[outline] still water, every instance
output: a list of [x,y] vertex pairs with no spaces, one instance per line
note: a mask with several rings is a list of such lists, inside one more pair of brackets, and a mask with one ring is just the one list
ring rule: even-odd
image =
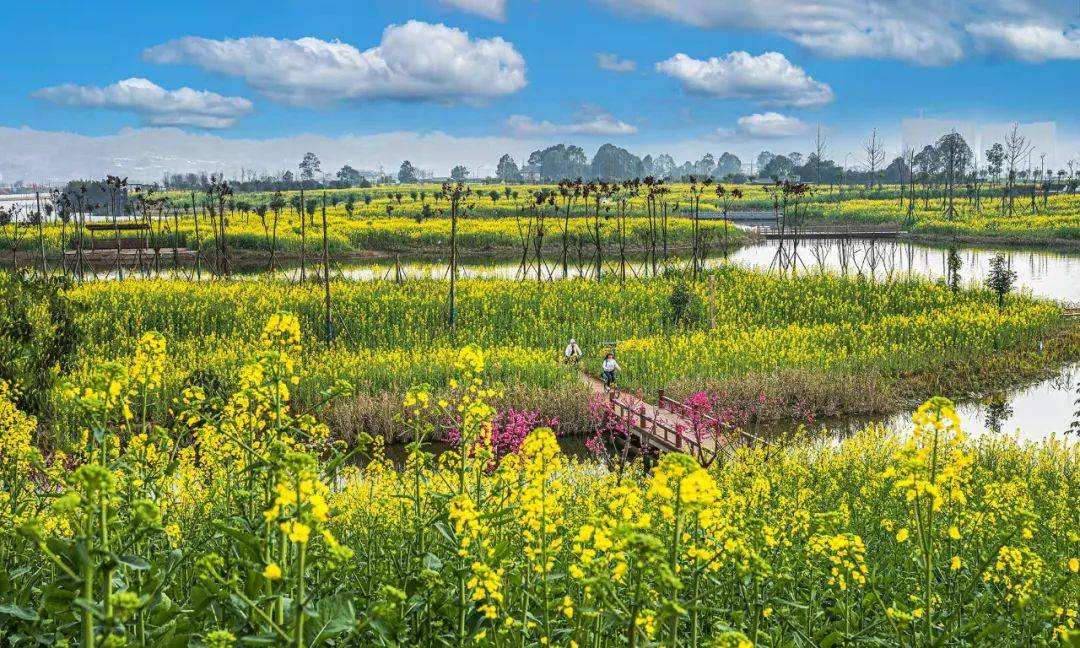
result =
[[[894,240],[820,240],[778,243],[766,242],[733,249],[727,259],[718,253],[708,256],[706,267],[717,267],[727,262],[758,270],[801,274],[824,272],[886,280],[907,277],[923,277],[942,281],[947,274],[948,248]],[[969,286],[982,285],[989,271],[991,259],[998,253],[1003,253],[1017,276],[1017,289],[1033,296],[1067,302],[1080,301],[1080,255],[1041,250],[996,250],[991,248],[961,247],[957,249],[961,264],[959,272],[962,284]],[[331,276],[359,281],[403,279],[447,279],[449,272],[447,262],[441,258],[422,261],[403,261],[399,264],[392,260],[339,263],[331,268]],[[531,258],[525,266],[518,262],[464,260],[459,267],[459,278],[537,279],[537,265]],[[540,266],[539,276],[543,281],[564,278],[561,265],[551,259]],[[627,277],[646,277],[652,272],[649,263],[638,257],[628,261]],[[570,261],[567,274],[569,278],[593,278],[594,269],[586,262]],[[278,272],[281,277],[296,280],[300,277],[299,268],[291,267]],[[609,259],[605,261],[604,273],[616,277],[621,269]],[[668,263],[673,267],[686,266],[686,259],[673,259]],[[306,268],[310,277],[318,273],[319,267],[313,263]]]

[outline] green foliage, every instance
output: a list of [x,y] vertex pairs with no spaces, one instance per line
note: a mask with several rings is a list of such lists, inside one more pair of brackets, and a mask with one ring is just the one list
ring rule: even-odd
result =
[[28,273],[0,274],[0,379],[9,382],[19,394],[18,404],[21,408],[38,416],[48,416],[47,400],[58,375],[70,368],[70,363],[80,340],[71,303],[62,297],[63,282],[58,279],[45,280],[31,277]]

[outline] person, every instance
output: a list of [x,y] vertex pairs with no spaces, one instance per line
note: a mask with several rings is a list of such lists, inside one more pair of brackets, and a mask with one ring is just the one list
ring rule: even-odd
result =
[[568,364],[575,364],[579,362],[582,356],[582,352],[575,339],[571,338],[564,352],[564,362]]
[[608,351],[602,365],[602,370],[601,377],[605,385],[605,389],[609,389],[615,382],[617,372],[621,370],[621,368],[616,361],[614,353]]

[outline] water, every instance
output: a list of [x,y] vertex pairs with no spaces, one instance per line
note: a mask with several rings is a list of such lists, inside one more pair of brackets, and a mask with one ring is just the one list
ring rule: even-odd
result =
[[[743,247],[731,253],[730,260],[738,265],[755,269],[803,273],[824,271],[855,276],[861,275],[881,280],[917,276],[937,280],[947,277],[948,248],[896,240],[823,240],[786,241],[782,246],[775,242],[767,242]],[[1067,302],[1080,301],[1080,254],[1042,250],[998,249],[978,247],[958,247],[957,252],[961,261],[960,278],[963,285],[982,285],[989,272],[991,259],[999,253],[1005,256],[1010,266],[1017,274],[1017,288],[1033,296]]]
[[[1076,434],[1070,430],[1077,409],[1079,409],[1077,388],[1080,384],[1080,364],[1072,364],[1065,367],[1055,376],[1022,388],[988,396],[976,402],[957,403],[957,410],[962,428],[968,436],[1007,435],[1025,441],[1038,441],[1054,435]],[[809,427],[813,431],[827,430],[841,436],[847,436],[872,423],[881,423],[894,429],[906,430],[911,428],[911,412],[904,412],[885,417],[850,417],[819,420]],[[764,427],[763,434],[782,434],[790,431],[792,425],[779,423]]]
[[[832,240],[765,242],[738,248],[729,254],[727,262],[761,271],[805,273],[825,272],[883,280],[915,277],[942,280],[947,276],[948,248],[904,241],[903,240]],[[964,286],[981,286],[989,272],[991,259],[998,253],[1004,254],[1010,266],[1017,274],[1016,290],[1038,297],[1065,302],[1080,302],[1080,254],[1040,250],[997,250],[990,248],[964,247],[956,249],[961,261],[960,280]],[[446,260],[435,259],[423,261],[404,261],[398,266],[393,260],[353,261],[333,264],[331,276],[358,281],[395,279],[399,271],[402,279],[447,279],[449,271]],[[459,266],[459,278],[499,278],[536,280],[536,265],[531,260],[524,274],[520,262],[464,260]],[[539,271],[542,280],[563,279],[562,267],[553,260],[545,262]],[[648,277],[652,271],[641,257],[629,260],[627,276]],[[592,278],[594,269],[585,261],[581,265],[571,262],[568,274],[570,278]],[[291,267],[278,271],[281,277],[293,280],[299,279],[299,268]],[[706,259],[705,267],[718,267],[726,262],[723,256],[714,254]],[[608,259],[604,271],[608,276],[615,276],[620,268]],[[675,267],[687,265],[686,259],[671,259],[670,264]],[[308,268],[309,276],[314,276],[321,268],[313,263]]]

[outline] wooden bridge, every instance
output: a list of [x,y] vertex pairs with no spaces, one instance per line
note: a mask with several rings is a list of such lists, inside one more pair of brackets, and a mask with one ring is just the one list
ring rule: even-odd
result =
[[606,392],[602,381],[584,372],[581,377],[583,383],[595,394],[608,399],[611,412],[623,422],[627,434],[643,448],[649,448],[663,452],[678,452],[690,454],[703,466],[708,466],[720,457],[731,458],[739,445],[763,445],[768,453],[770,443],[741,429],[702,413],[692,413],[687,405],[666,396],[663,389],[659,390],[657,404],[651,404],[634,395],[623,393],[617,396],[612,392]]
[[765,228],[756,228],[758,232],[764,235],[767,240],[822,239],[896,239],[907,233],[902,231],[898,224],[864,225],[860,224],[851,224],[829,225],[814,223],[809,223],[796,228],[789,226],[781,231],[774,226]]

